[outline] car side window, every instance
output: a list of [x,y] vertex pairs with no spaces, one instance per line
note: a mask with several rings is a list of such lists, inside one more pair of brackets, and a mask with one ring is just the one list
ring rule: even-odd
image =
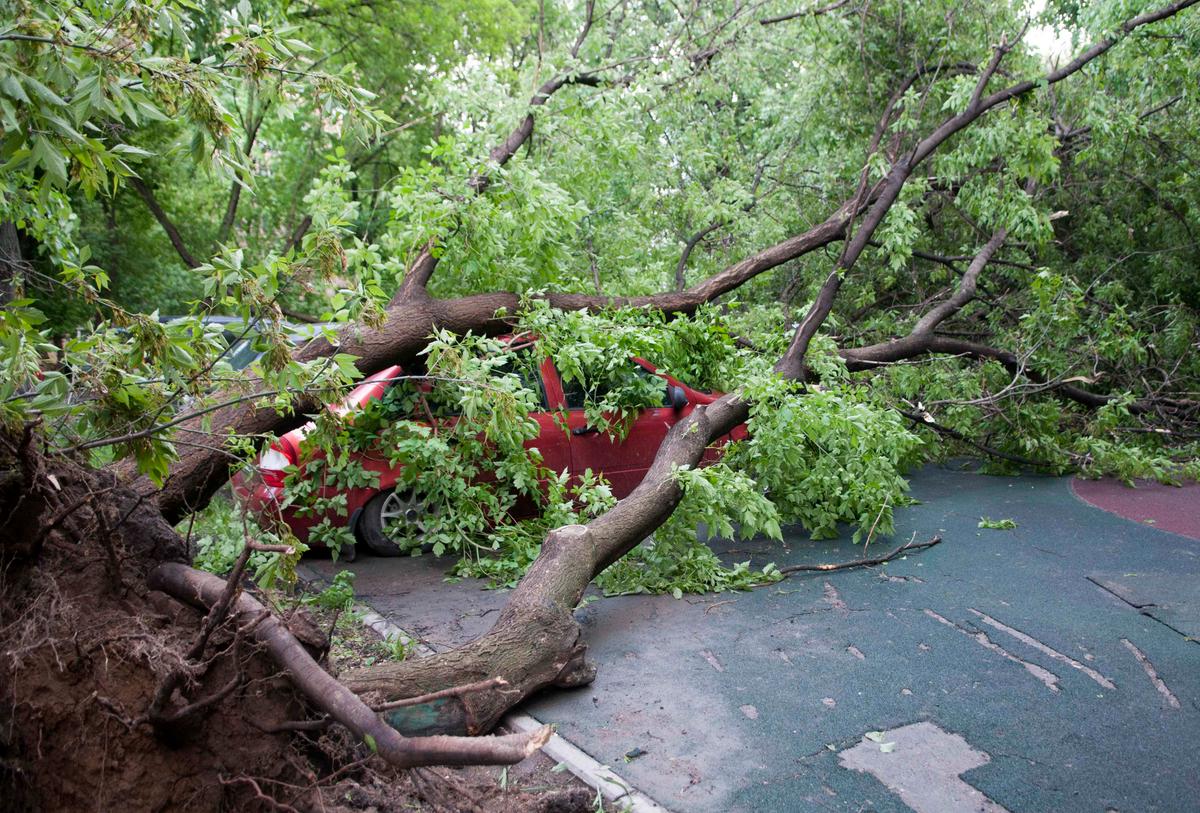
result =
[[[453,387],[439,386],[439,382],[426,379],[416,378],[397,381],[385,391],[381,404],[384,414],[390,417],[423,420],[427,419],[427,406],[436,416],[453,417],[462,413]],[[549,411],[549,402],[536,355],[530,350],[522,349],[514,352],[512,361],[494,369],[497,375],[516,374],[523,386],[536,394],[541,411]]]
[[[659,386],[660,401],[645,405],[650,408],[668,406],[667,383],[663,378],[654,374],[638,363],[631,361],[629,368],[622,373],[652,381]],[[569,381],[563,380],[563,388],[567,409],[584,409],[587,394],[581,384],[574,380]],[[606,382],[600,382],[591,394],[593,400],[602,400],[608,392],[610,388]]]
[[536,355],[533,348],[523,348],[512,353],[512,361],[495,369],[500,374],[516,374],[519,378],[523,387],[532,391],[537,394],[540,406],[543,411],[549,410],[549,402],[540,368],[540,357]]

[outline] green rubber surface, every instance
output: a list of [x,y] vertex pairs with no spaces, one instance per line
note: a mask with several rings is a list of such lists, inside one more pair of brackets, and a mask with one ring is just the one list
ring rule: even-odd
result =
[[[898,510],[895,537],[871,543],[878,554],[906,540],[941,535],[944,543],[883,566],[828,574],[805,574],[752,592],[683,598],[637,596],[596,600],[577,613],[600,674],[590,687],[544,693],[524,708],[663,805],[676,811],[909,811],[899,794],[871,774],[841,766],[838,758],[870,733],[930,722],[985,755],[960,779],[1008,811],[1200,811],[1200,646],[1188,637],[1200,600],[1200,542],[1102,512],[1075,498],[1067,478],[993,478],[951,467],[930,467],[912,475],[912,493],[922,504]],[[428,558],[358,561],[358,589],[379,612],[442,649],[463,642],[488,629],[505,593],[440,581],[437,562]],[[862,554],[845,539],[812,543],[798,530],[782,542],[716,543],[731,559],[782,564],[846,561]],[[980,517],[1015,520],[1015,530],[978,529]],[[317,570],[333,572],[328,562],[313,562]],[[903,749],[887,755],[902,763]]]

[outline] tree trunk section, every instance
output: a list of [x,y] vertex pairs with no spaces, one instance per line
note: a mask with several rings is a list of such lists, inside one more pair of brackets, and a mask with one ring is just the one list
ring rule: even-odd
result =
[[[478,640],[454,650],[423,658],[353,670],[342,675],[341,680],[354,691],[375,693],[389,699],[415,697],[458,683],[501,677],[509,684],[470,695],[454,718],[460,724],[445,733],[478,733],[490,730],[507,710],[543,687],[584,685],[594,680],[595,668],[585,658],[586,649],[573,613],[592,579],[631,550],[670,516],[684,494],[673,475],[674,466],[697,465],[708,445],[748,418],[750,406],[735,395],[726,395],[708,406],[699,406],[669,432],[642,484],[610,511],[585,525],[564,526],[549,533],[536,560],[517,586],[492,629]],[[409,715],[392,721],[402,725]]]

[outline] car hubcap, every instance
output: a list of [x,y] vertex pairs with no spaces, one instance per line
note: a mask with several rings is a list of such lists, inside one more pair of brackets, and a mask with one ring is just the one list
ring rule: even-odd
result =
[[425,512],[423,507],[411,492],[400,493],[392,492],[385,500],[380,511],[380,523],[386,536],[393,539],[419,539],[425,532],[424,520]]

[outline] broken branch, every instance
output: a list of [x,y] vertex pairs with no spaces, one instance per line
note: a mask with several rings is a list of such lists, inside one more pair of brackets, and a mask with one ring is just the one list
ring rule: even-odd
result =
[[914,544],[912,540],[896,548],[888,554],[870,559],[862,559],[839,563],[808,565],[795,565],[779,568],[779,572],[786,576],[797,572],[830,572],[877,565],[887,562],[906,552],[911,552],[935,546],[943,541],[940,536],[936,536],[925,542]]

